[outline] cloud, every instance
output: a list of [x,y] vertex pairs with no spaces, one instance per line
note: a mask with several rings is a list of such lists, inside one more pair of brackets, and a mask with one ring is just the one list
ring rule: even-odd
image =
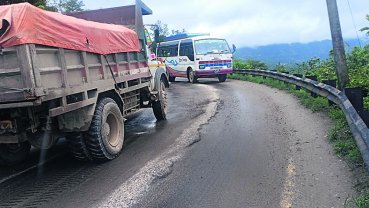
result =
[[[258,46],[279,43],[305,42],[317,41],[331,38],[327,10],[326,1],[322,0],[252,0],[194,0],[178,1],[156,0],[142,0],[146,5],[153,10],[153,15],[145,16],[144,23],[151,24],[159,20],[163,23],[167,24],[169,29],[181,30],[185,29],[189,32],[208,32],[212,35],[221,36],[226,38],[230,44],[235,43],[238,47],[249,46]],[[337,0],[338,5],[342,31],[344,38],[356,38],[357,32],[361,37],[366,34],[357,31],[362,27],[369,26],[369,22],[365,18],[365,14],[369,13],[369,0]],[[355,30],[348,3],[350,3],[353,16],[356,26]],[[89,0],[84,0],[87,9],[89,7]]]

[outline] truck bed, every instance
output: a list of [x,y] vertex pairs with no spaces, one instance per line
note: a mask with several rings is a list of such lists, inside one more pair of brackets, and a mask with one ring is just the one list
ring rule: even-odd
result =
[[17,107],[36,106],[45,101],[54,100],[54,106],[49,111],[49,116],[53,117],[72,110],[95,103],[97,98],[98,93],[114,89],[118,89],[120,94],[124,94],[125,88],[127,92],[135,88],[139,89],[145,86],[149,86],[150,74],[147,62],[142,54],[138,52],[129,52],[117,53],[106,55],[108,63],[103,55],[95,53],[53,47],[33,44],[23,44],[2,49],[3,55],[0,55],[0,109],[12,107]]

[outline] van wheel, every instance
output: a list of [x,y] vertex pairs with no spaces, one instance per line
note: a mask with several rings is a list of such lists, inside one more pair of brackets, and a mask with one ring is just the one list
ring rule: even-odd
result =
[[193,70],[191,69],[189,69],[188,75],[188,79],[190,83],[194,83],[197,82],[197,78],[194,74]]
[[118,106],[114,100],[110,98],[104,98],[99,100],[97,104],[91,124],[89,129],[86,133],[86,145],[87,149],[90,153],[93,159],[102,161],[111,160],[118,156],[122,149],[123,144],[124,140],[124,124],[123,117],[120,110]]
[[153,102],[152,105],[153,112],[157,120],[162,120],[166,119],[167,109],[167,94],[166,94],[164,81],[161,78],[158,93],[159,98],[158,101]]
[[170,82],[174,82],[176,77],[173,77],[169,76],[169,80]]
[[221,82],[225,82],[227,77],[227,74],[222,74],[218,76],[219,81]]
[[25,141],[26,142],[11,144],[0,144],[0,165],[13,165],[18,163],[24,160],[27,156],[31,148],[31,146],[29,142]]

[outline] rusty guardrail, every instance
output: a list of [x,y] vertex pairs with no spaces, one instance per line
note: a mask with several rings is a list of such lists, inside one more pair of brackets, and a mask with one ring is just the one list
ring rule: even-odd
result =
[[235,70],[234,68],[233,73],[236,74],[246,74],[259,76],[263,76],[275,79],[293,84],[302,87],[323,97],[325,97],[339,106],[343,111],[346,117],[346,119],[350,127],[352,135],[353,135],[358,147],[360,151],[367,169],[369,172],[369,129],[363,121],[349,100],[346,96],[345,93],[329,85],[324,84],[307,78],[301,78],[288,74],[271,71],[262,70],[254,69],[245,69]]

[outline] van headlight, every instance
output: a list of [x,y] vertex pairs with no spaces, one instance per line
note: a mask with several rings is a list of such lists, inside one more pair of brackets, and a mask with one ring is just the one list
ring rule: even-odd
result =
[[231,68],[232,66],[232,64],[230,62],[228,65],[227,63],[227,68]]
[[205,65],[199,65],[199,69],[205,69]]

